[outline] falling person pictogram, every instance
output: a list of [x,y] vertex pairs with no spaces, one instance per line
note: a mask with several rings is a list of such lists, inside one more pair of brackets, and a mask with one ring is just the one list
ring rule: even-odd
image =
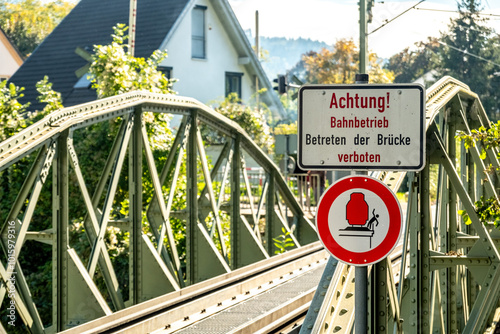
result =
[[359,192],[352,192],[350,198],[346,206],[346,219],[348,222],[349,226],[344,229],[340,229],[340,236],[369,237],[369,247],[371,250],[372,238],[375,232],[375,228],[379,223],[378,219],[379,215],[375,213],[375,209],[372,210],[372,216],[370,220],[368,220],[369,216],[369,208],[368,204],[365,200],[364,194]]

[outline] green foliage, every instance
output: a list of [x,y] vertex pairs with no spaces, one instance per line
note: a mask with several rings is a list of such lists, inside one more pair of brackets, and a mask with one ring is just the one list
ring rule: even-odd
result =
[[155,93],[173,93],[172,88],[173,80],[169,80],[157,67],[168,54],[162,51],[157,50],[147,59],[134,57],[124,49],[129,46],[124,42],[129,38],[125,34],[127,28],[125,24],[117,24],[113,29],[114,31],[112,44],[106,45],[98,45],[94,47],[94,53],[92,56],[92,63],[89,70],[92,87],[96,89],[98,97],[102,98],[137,90],[146,90]]
[[290,238],[290,236],[291,232],[287,231],[283,226],[282,229],[283,234],[277,237],[278,238],[273,238],[274,244],[277,249],[275,250],[275,254],[281,254],[285,252],[286,252],[287,248],[291,248],[295,246],[295,245],[292,238]]
[[[231,93],[225,100],[219,103],[215,110],[226,117],[238,123],[257,144],[266,152],[271,152],[274,144],[271,134],[271,130],[266,119],[264,110],[259,108],[253,108],[243,104],[241,100],[236,93]],[[203,130],[205,140],[210,144],[219,144],[223,142],[223,138],[221,134],[214,130],[205,127]]]
[[298,102],[296,96],[297,93],[295,93],[292,91],[288,91],[288,92],[279,96],[281,102],[285,110],[287,115],[287,119],[290,121],[296,121],[297,119]]
[[76,2],[60,0],[53,1],[31,0],[10,1],[0,0],[0,26],[20,52],[25,57],[29,56],[35,49],[52,31],[72,9]]
[[295,123],[287,124],[280,124],[274,128],[274,134],[277,135],[297,134],[297,122],[293,122]]
[[[473,129],[470,134],[460,131],[456,137],[463,142],[466,149],[476,147],[477,143],[480,143],[481,152],[480,157],[483,161],[486,157],[486,150],[493,149],[497,151],[497,159],[500,159],[500,152],[497,150],[500,145],[500,120],[496,123],[491,123],[488,129],[482,126],[478,129]],[[494,222],[496,227],[500,227],[500,205],[495,197],[487,198],[481,197],[480,200],[475,203],[475,210],[480,219],[483,223]],[[471,223],[469,215],[464,210],[460,210],[459,213],[463,218],[466,225]],[[491,165],[483,172],[488,173],[494,173],[500,171],[500,169]]]
[[406,48],[399,53],[391,57],[385,67],[386,68],[394,72],[395,77],[394,82],[397,83],[407,83],[415,81],[429,72],[436,69],[438,66],[439,57],[437,53],[441,46],[437,38],[433,38],[429,37],[427,41],[415,43],[416,48]]
[[[481,196],[480,200],[475,202],[475,212],[477,213],[480,220],[482,222],[485,224],[489,222],[493,222],[496,228],[500,227],[500,206],[498,202],[494,197],[490,198],[485,198]],[[464,220],[465,224],[471,224],[470,217],[465,210],[459,210],[458,212]]]
[[492,34],[493,30],[487,25],[488,20],[479,15],[482,9],[479,0],[461,0],[458,4],[459,16],[450,24],[447,32],[440,37],[443,44],[440,50],[440,74],[449,75],[469,85],[472,91],[478,94],[487,113],[491,119],[498,119],[498,86],[499,80],[494,73],[498,71],[498,66],[494,65],[500,58],[500,54],[498,50],[498,36]]
[[[482,160],[486,158],[486,149],[498,148],[500,145],[500,120],[496,123],[490,123],[490,128],[486,129],[483,125],[478,129],[473,129],[470,134],[461,131],[457,134],[457,138],[463,141],[466,149],[476,146],[476,142],[480,143],[481,152],[480,156]],[[497,159],[500,159],[500,153],[497,153]]]
[[[306,75],[306,82],[312,84],[337,84],[354,83],[356,74],[359,68],[359,52],[355,42],[351,39],[342,39],[337,41],[332,50],[325,48],[318,52],[310,52],[304,55],[302,59],[305,65]],[[382,67],[382,62],[374,52],[369,55],[369,63],[368,70],[371,83],[389,83],[394,80],[394,76],[392,72]]]
[[[125,26],[115,28],[114,43],[111,47],[97,47],[93,76],[96,85],[102,96],[110,96],[132,90],[145,89],[152,92],[171,93],[171,82],[155,68],[167,54],[157,51],[148,59],[134,58],[124,53]],[[123,120],[119,118],[106,122],[102,122],[74,131],[73,136],[75,149],[88,191],[92,193],[98,182],[115,137]],[[26,113],[27,105],[23,105],[18,102],[23,90],[5,81],[0,84],[0,121],[6,126],[0,127],[0,140],[4,140],[40,118],[63,107],[60,94],[54,91],[47,76],[37,83],[39,101],[46,104],[44,110],[31,114]],[[49,246],[29,240],[26,245],[29,252],[21,252],[19,259],[27,275],[27,279],[40,315],[44,324],[50,324],[52,315],[51,290],[51,250]],[[84,222],[87,210],[81,198],[80,191],[74,186],[77,182],[75,174],[70,172],[70,192],[69,205],[70,215],[73,219],[69,231],[69,246],[75,249],[84,263],[89,260],[90,253],[90,244],[85,233]],[[128,299],[128,261],[129,233],[110,226],[106,229],[105,240],[124,299]],[[4,221],[34,159],[33,153],[0,173],[0,209],[2,221]],[[164,163],[172,141],[172,135],[168,125],[170,118],[165,114],[142,113],[156,162]],[[51,228],[52,217],[51,196],[52,179],[49,175],[41,193],[30,228],[37,231]],[[121,178],[110,219],[119,219],[128,215],[128,180]],[[174,234],[179,240],[180,253],[185,257],[184,225],[182,221],[173,219]],[[144,171],[143,184],[144,188],[143,199],[145,203],[151,200],[153,189],[150,175],[146,171],[147,162],[143,161]],[[101,271],[97,270],[94,280],[106,299],[110,304]],[[180,194],[174,204],[185,207],[185,195]],[[122,173],[128,175],[128,163],[125,161]],[[116,53],[124,57],[125,61],[116,60]],[[107,60],[112,61],[108,64],[103,64]],[[103,197],[98,205],[102,205]]]
[[11,136],[26,126],[26,122],[22,115],[30,104],[22,104],[17,100],[24,96],[22,92],[25,88],[20,88],[11,83],[10,84],[3,80],[0,84],[0,125],[0,141],[3,141]]
[[5,140],[26,127],[30,125],[51,112],[62,108],[61,97],[60,93],[53,91],[52,86],[46,75],[43,80],[39,81],[36,85],[37,91],[41,94],[38,98],[40,102],[47,103],[46,107],[40,112],[36,111],[28,114],[27,109],[30,103],[24,104],[19,103],[19,99],[23,97],[24,88],[16,86],[12,83],[5,81],[0,82],[0,124],[3,124],[0,128],[0,141]]
[[39,102],[47,104],[42,111],[40,116],[44,116],[52,112],[63,108],[61,93],[57,92],[52,89],[53,84],[48,81],[48,76],[44,76],[44,79],[40,80],[36,85],[37,90],[40,95],[38,97]]
[[[42,95],[39,99],[49,105],[42,113],[27,113],[28,104],[20,104],[18,99],[23,96],[22,92],[25,88],[20,88],[6,81],[0,82],[0,121],[4,126],[0,127],[0,141],[4,140],[33,123],[44,114],[61,107],[57,103],[58,93],[53,92],[52,86],[46,77],[36,85],[38,90]],[[51,247],[34,241],[27,241],[24,249],[29,249],[29,253],[21,252],[19,260],[25,271],[26,278],[30,285],[31,292],[38,307],[40,316],[47,325],[51,320],[51,258]],[[30,167],[33,163],[36,154],[31,154],[15,163],[7,169],[0,172],[0,221],[5,222],[11,207],[25,179]],[[30,226],[34,230],[42,230],[50,228],[51,216],[51,176],[49,175],[40,195]],[[15,328],[23,332],[21,324]]]

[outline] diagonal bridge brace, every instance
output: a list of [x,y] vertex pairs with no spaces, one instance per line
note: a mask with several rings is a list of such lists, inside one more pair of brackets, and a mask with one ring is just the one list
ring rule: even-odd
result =
[[500,285],[492,282],[497,282],[500,278],[500,254],[485,226],[480,220],[475,210],[474,205],[467,191],[460,180],[460,178],[453,166],[452,162],[446,151],[444,144],[434,123],[431,127],[431,137],[436,145],[436,150],[435,155],[446,171],[450,181],[470,218],[471,223],[479,237],[475,245],[469,252],[469,256],[475,256],[478,254],[485,254],[491,262],[482,278],[482,282],[478,281],[481,286],[481,290],[471,311],[469,319],[464,329],[464,333],[478,333],[479,329],[483,328],[487,321],[489,310],[497,304],[500,293]]

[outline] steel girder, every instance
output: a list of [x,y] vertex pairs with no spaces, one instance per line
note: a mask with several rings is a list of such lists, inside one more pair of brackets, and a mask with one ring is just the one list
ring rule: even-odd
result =
[[[19,170],[25,174],[24,185],[10,189],[17,195],[9,204],[9,213],[3,213],[1,277],[0,295],[3,308],[15,303],[15,314],[31,332],[39,333],[60,331],[141,302],[273,256],[277,249],[273,240],[285,231],[291,232],[296,248],[317,240],[314,224],[307,218],[273,162],[238,125],[193,99],[145,92],[133,92],[55,112],[0,144],[0,176],[7,176]],[[22,271],[19,254],[28,260],[33,242],[49,245],[52,275],[47,285],[52,288],[51,319],[43,319],[39,312],[41,302],[34,283],[25,278],[33,273]],[[94,153],[104,155],[97,175],[88,173],[89,162],[79,161],[84,154],[75,139],[80,131],[107,122],[115,124],[116,130],[109,133],[112,137],[108,149],[101,152],[99,146]],[[180,120],[167,149],[158,149],[146,129],[145,117],[165,113],[173,115]],[[200,130],[204,127],[217,131],[224,140],[220,153],[208,154]],[[117,264],[114,243],[106,238],[110,232],[126,232],[122,244],[129,248],[125,266]],[[251,183],[244,153],[261,167],[260,183]],[[42,206],[50,211],[37,226],[45,226],[44,230],[36,230],[32,215]],[[76,199],[85,208],[83,216],[76,217],[70,204]],[[178,245],[185,236],[186,254],[180,254]],[[173,228],[171,219],[176,219],[183,228]],[[79,224],[81,228],[75,233],[72,229]],[[51,205],[45,205],[48,197]]]
[[[459,130],[468,133],[482,126],[488,128],[490,124],[478,98],[466,85],[450,77],[445,77],[427,90],[426,117],[426,167],[418,173],[380,172],[372,174],[383,181],[396,192],[406,176],[409,190],[406,222],[399,253],[395,253],[386,260],[372,266],[369,270],[370,280],[369,311],[367,315],[370,333],[482,333],[491,328],[500,301],[500,266],[499,243],[500,231],[491,224],[482,224],[475,211],[474,203],[482,195],[498,198],[499,173],[485,174],[486,166],[498,167],[497,152],[488,149],[486,159],[482,160],[479,152],[481,145],[465,150],[463,143],[456,138]],[[328,296],[321,307],[310,310],[300,333],[351,333],[355,325],[354,306],[351,295],[344,293],[353,287],[352,273],[354,268],[338,263],[335,274],[324,277],[320,287],[332,280],[329,289],[321,294]],[[466,210],[472,223],[466,226],[458,210]],[[319,293],[313,301],[323,298]]]

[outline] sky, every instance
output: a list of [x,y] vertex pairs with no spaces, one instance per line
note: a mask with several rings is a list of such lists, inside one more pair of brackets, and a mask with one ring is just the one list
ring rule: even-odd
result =
[[[353,38],[357,43],[359,39],[359,19],[358,0],[228,0],[243,29],[251,29],[253,35],[255,31],[255,11],[259,10],[259,28],[260,36],[270,37],[309,38],[325,42],[332,45],[338,40],[344,38]],[[446,31],[451,18],[457,17],[457,5],[455,0],[426,0],[419,4],[420,0],[398,0],[384,1],[376,0],[373,10],[373,21],[368,27],[368,48],[382,58],[388,58],[408,47],[413,47],[415,42],[423,41],[430,37],[440,37],[440,31]],[[483,13],[494,14],[488,22],[489,26],[500,32],[500,0],[482,0]],[[415,8],[408,11],[393,21],[382,27],[385,23],[418,4]]]

